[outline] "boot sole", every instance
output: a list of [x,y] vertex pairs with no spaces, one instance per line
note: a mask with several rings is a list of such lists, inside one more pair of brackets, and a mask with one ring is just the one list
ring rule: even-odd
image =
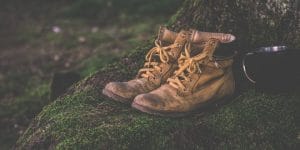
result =
[[132,107],[146,113],[154,115],[158,115],[164,117],[183,117],[185,116],[194,114],[203,115],[208,112],[210,112],[216,110],[221,106],[225,105],[226,104],[232,100],[230,99],[233,99],[234,95],[226,97],[219,99],[211,101],[213,102],[206,103],[203,105],[193,110],[186,112],[174,112],[160,111],[145,107],[134,102],[132,103]]
[[126,104],[130,104],[133,100],[122,97],[106,89],[103,89],[102,92],[103,94],[116,101],[119,102]]

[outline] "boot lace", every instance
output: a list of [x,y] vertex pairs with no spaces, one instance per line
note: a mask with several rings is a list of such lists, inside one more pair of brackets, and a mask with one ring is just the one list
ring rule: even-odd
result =
[[[139,70],[138,75],[139,76],[149,79],[149,77],[155,77],[154,72],[157,71],[161,72],[162,70],[162,68],[158,65],[162,62],[163,63],[168,63],[170,59],[168,52],[172,49],[174,48],[178,48],[180,45],[175,43],[168,46],[164,46],[163,48],[161,41],[159,40],[155,40],[155,47],[152,48],[147,54],[145,58],[146,61],[143,68]],[[154,60],[153,57],[155,56],[159,56],[159,60]]]
[[190,47],[191,44],[189,43],[185,45],[185,49],[184,53],[186,54],[181,54],[178,61],[179,68],[176,72],[175,70],[175,74],[172,78],[168,78],[167,81],[171,86],[177,89],[185,91],[186,89],[186,85],[182,82],[190,82],[191,80],[191,76],[189,75],[196,73],[201,74],[202,72],[201,67],[211,61],[214,61],[215,66],[219,69],[219,65],[213,58],[213,53],[218,43],[219,42],[215,39],[209,39],[205,44],[203,51],[199,54],[193,57],[190,56],[190,51],[191,51]]

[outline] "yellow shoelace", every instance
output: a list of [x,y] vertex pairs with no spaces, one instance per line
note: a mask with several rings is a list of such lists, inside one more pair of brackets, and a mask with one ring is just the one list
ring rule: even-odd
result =
[[[159,66],[160,63],[165,63],[169,62],[170,58],[168,53],[171,49],[179,47],[179,45],[175,43],[168,46],[163,47],[160,40],[155,40],[155,47],[154,47],[147,53],[146,58],[145,56],[146,61],[144,65],[144,68],[140,69],[138,75],[145,78],[154,77],[153,71],[162,71],[162,68],[160,67]],[[158,55],[161,62],[155,62],[153,61],[153,57],[154,55]]]
[[[167,80],[170,85],[177,89],[185,90],[186,88],[184,84],[183,85],[182,80],[190,82],[191,80],[190,76],[187,75],[190,74],[197,73],[201,74],[202,73],[201,66],[207,64],[208,62],[213,60],[213,54],[218,42],[216,39],[211,39],[207,41],[203,50],[201,53],[193,57],[190,56],[190,50],[191,52],[190,46],[191,48],[190,43],[185,45],[185,55],[181,54],[181,55],[178,61],[179,68],[176,72],[175,70],[175,75]],[[215,67],[219,67],[217,63],[215,61]]]

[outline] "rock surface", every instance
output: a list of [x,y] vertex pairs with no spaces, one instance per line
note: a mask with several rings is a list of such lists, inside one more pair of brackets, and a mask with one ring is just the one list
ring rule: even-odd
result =
[[101,90],[108,81],[115,80],[125,80],[132,77],[139,66],[136,60],[142,60],[139,56],[144,51],[139,51],[134,53],[119,63],[111,65],[95,74],[87,78],[71,88],[68,93],[60,97],[50,105],[46,106],[38,116],[34,120],[23,136],[17,141],[16,149],[225,149],[241,149],[245,148],[250,149],[282,149],[286,148],[291,149],[296,149],[298,140],[297,136],[299,129],[299,122],[295,119],[299,118],[299,101],[300,95],[295,92],[284,94],[270,94],[258,93],[251,89],[243,92],[229,103],[208,112],[181,118],[167,118],[148,115],[137,111],[128,106],[114,102],[105,97],[101,94]]

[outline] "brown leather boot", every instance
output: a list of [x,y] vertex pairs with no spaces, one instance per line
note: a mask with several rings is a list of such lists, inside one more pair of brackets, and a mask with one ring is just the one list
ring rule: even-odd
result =
[[[160,28],[158,39],[155,42],[155,47],[150,50],[146,56],[146,61],[143,68],[139,70],[138,74],[136,78],[127,82],[111,82],[107,84],[103,90],[103,93],[114,100],[126,103],[131,103],[135,96],[139,94],[146,93],[151,91],[157,88],[166,82],[166,81],[174,72],[178,68],[177,61],[178,57],[179,57],[184,45],[189,37],[188,31],[182,31],[176,35],[175,41],[172,41],[173,39],[170,40],[170,37],[174,38],[173,32],[164,28]],[[163,45],[162,42],[170,42],[170,41],[173,43],[169,45]]]
[[232,68],[233,58],[230,58],[222,60],[215,60],[213,54],[220,40],[214,39],[209,39],[206,43],[202,52],[194,56],[190,56],[190,46],[186,46],[184,54],[182,54],[178,60],[179,65],[179,69],[175,71],[174,75],[168,79],[168,82],[155,90],[145,94],[138,95],[134,100],[131,106],[146,113],[168,116],[181,116],[189,113],[209,105],[209,104],[220,101],[220,100],[233,95],[235,88],[235,84],[232,72]]

